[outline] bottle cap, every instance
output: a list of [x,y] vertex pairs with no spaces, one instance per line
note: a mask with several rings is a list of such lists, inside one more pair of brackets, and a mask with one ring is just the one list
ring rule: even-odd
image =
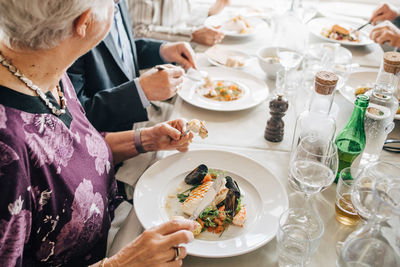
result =
[[316,73],[315,80],[315,91],[320,94],[327,95],[332,94],[335,88],[338,81],[338,76],[335,74],[331,72],[325,71],[320,71]]
[[385,52],[384,55],[383,59],[384,65],[384,69],[386,72],[396,74],[400,72],[400,54],[399,52],[395,52],[391,51],[393,52]]

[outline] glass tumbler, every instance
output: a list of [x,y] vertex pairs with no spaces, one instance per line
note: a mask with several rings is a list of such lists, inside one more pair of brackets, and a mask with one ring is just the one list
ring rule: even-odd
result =
[[279,266],[291,267],[304,266],[310,262],[312,256],[316,251],[319,245],[319,243],[324,231],[324,226],[320,218],[309,210],[301,208],[292,208],[284,212],[281,216],[279,222],[279,227],[277,235],[278,247],[278,256]]
[[345,225],[351,226],[356,225],[360,221],[360,217],[357,212],[352,203],[351,198],[351,189],[354,182],[351,173],[351,168],[347,167],[341,171],[337,185],[335,207],[335,211],[336,219],[341,223]]

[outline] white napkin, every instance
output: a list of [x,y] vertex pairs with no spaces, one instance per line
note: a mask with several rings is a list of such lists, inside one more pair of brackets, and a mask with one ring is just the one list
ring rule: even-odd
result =
[[107,252],[106,254],[108,258],[114,255],[132,241],[143,232],[143,228],[137,217],[135,212],[134,207],[127,202],[122,202],[115,212],[115,217],[112,223],[112,226],[109,232],[108,241]]

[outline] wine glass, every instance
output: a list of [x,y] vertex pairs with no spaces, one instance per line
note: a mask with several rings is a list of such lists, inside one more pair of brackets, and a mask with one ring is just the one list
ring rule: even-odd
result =
[[320,0],[299,0],[296,8],[295,11],[305,24],[306,23],[314,17],[317,13],[317,9],[319,1]]
[[289,184],[298,191],[304,192],[307,202],[310,196],[322,191],[332,184],[336,176],[338,168],[338,160],[337,147],[333,141],[322,136],[314,135],[308,135],[301,139],[292,156],[290,164],[289,177]]
[[399,266],[400,262],[399,258],[391,247],[397,245],[389,242],[391,236],[396,236],[397,229],[392,229],[382,224],[395,216],[400,216],[400,168],[392,164],[384,162],[377,162],[369,167],[363,172],[356,179],[353,185],[351,198],[354,206],[362,218],[367,221],[364,226],[351,234],[345,241],[343,245],[337,262],[337,266]]
[[295,50],[289,49],[291,48],[278,47],[276,51],[276,54],[279,59],[280,64],[283,66],[284,70],[284,76],[283,89],[286,90],[287,88],[288,72],[298,66],[302,60],[303,58],[303,54]]

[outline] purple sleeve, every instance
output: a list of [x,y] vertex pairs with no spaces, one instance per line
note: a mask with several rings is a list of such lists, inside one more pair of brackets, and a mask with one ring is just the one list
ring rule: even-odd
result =
[[[27,173],[26,165],[23,164],[23,161],[13,148],[16,146],[4,143],[0,135],[0,266],[22,266],[22,257],[24,250],[24,245],[28,242],[30,234],[32,221],[32,191]],[[10,137],[6,138],[9,142]]]

